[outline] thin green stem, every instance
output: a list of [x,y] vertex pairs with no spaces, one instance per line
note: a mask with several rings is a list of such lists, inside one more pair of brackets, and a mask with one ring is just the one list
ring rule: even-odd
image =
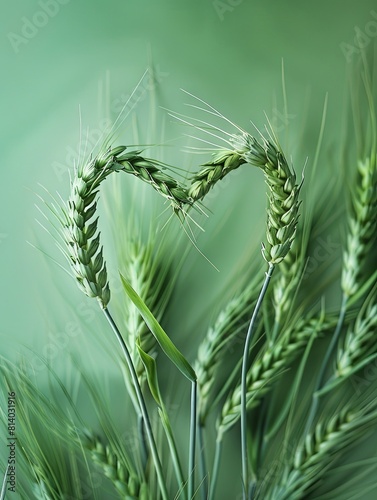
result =
[[338,342],[339,336],[341,332],[343,326],[348,303],[348,296],[344,294],[342,300],[341,307],[336,327],[333,336],[325,354],[318,376],[315,387],[313,392],[313,396],[310,410],[308,418],[306,424],[304,433],[305,437],[308,433],[315,417],[318,407],[319,402],[319,398],[318,391],[323,387],[325,380],[326,371],[330,360],[334,350]]
[[272,274],[275,267],[273,263],[269,263],[268,271],[266,273],[265,279],[252,315],[249,326],[244,347],[242,363],[241,384],[241,443],[242,465],[243,494],[244,500],[249,498],[248,492],[249,488],[248,469],[247,431],[247,401],[246,403],[247,387],[248,355],[257,317],[263,301],[266,292],[271,279]]
[[136,372],[128,349],[120,332],[116,324],[107,308],[104,308],[103,312],[116,336],[126,360],[134,386],[143,419],[148,440],[151,452],[154,462],[159,485],[162,497],[164,500],[168,500],[168,495],[163,476],[161,463],[158,455],[156,443],[154,438],[150,421],[145,401],[141,390]]
[[212,475],[210,479],[210,486],[209,499],[207,500],[214,500],[215,497],[214,497],[217,484],[217,481],[219,470],[221,458],[222,448],[222,437],[221,437],[216,440],[216,445],[214,462],[213,466]]
[[186,500],[185,483],[184,479],[181,465],[175,440],[170,423],[170,421],[165,407],[164,406],[159,409],[159,413],[168,443],[171,456],[176,477],[179,487],[179,491],[175,498],[177,499],[182,497],[185,500]]
[[194,497],[195,479],[195,465],[196,443],[197,416],[197,382],[196,380],[192,382],[191,389],[191,409],[190,432],[189,461],[188,482],[188,500],[190,500]]
[[[137,417],[138,429],[138,434],[140,439],[141,447],[140,451],[141,453],[141,461],[144,469],[145,467],[147,462],[148,456],[146,444],[146,440],[144,422],[143,417],[141,413],[139,413]],[[138,407],[138,411],[140,411],[139,409]]]
[[205,451],[204,442],[204,438],[203,434],[204,426],[202,423],[199,423],[197,432],[198,434],[199,458],[200,479],[201,479],[200,487],[201,495],[202,500],[207,500],[208,494],[208,477],[206,463]]

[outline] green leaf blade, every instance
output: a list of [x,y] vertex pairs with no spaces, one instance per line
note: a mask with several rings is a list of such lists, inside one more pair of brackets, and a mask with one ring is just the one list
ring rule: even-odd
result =
[[195,371],[180,351],[176,347],[168,336],[152,313],[124,276],[120,273],[121,280],[125,291],[140,313],[151,332],[154,336],[162,349],[167,356],[175,365],[189,380],[193,382],[197,379]]
[[163,404],[159,387],[157,373],[156,360],[151,356],[144,351],[137,342],[137,348],[142,361],[145,368],[149,387],[151,393],[156,402],[159,407],[163,407]]

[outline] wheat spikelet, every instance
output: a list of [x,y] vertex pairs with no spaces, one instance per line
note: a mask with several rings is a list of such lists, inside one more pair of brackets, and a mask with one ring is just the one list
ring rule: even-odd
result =
[[202,200],[210,190],[218,181],[222,179],[230,172],[245,163],[244,158],[237,152],[227,150],[215,152],[212,160],[204,164],[200,171],[193,176],[189,190],[189,196],[194,200]]
[[273,284],[272,293],[275,316],[274,320],[277,331],[274,331],[274,334],[271,340],[273,342],[275,337],[279,333],[278,330],[284,319],[287,315],[292,305],[300,283],[304,266],[304,260],[298,250],[301,239],[296,237],[295,243],[279,266],[279,276]]
[[343,346],[338,349],[337,367],[335,376],[340,379],[346,378],[355,371],[355,368],[371,355],[376,353],[376,340],[377,318],[377,304],[375,298],[369,302],[368,307],[361,311],[355,322],[354,326],[348,330],[347,334],[344,340]]
[[[292,363],[305,349],[310,339],[329,328],[333,322],[328,319],[325,320],[322,316],[318,318],[302,319],[289,331],[279,338],[277,342],[273,345],[268,345],[264,351],[253,363],[247,374],[247,382],[246,403],[248,410],[258,406],[263,398],[272,388],[275,381],[279,375],[287,369]],[[220,418],[217,425],[219,438],[233,426],[240,419],[241,405],[241,387],[239,384],[228,397],[224,404]]]
[[105,445],[101,439],[92,432],[85,430],[84,433],[83,445],[89,450],[93,462],[102,469],[106,477],[111,481],[121,497],[128,500],[135,499],[144,499],[148,498],[147,493],[147,488],[146,483],[142,482],[136,474],[130,471],[128,467],[120,462],[116,453],[113,452],[109,443]]
[[321,479],[331,466],[334,461],[342,455],[345,451],[359,440],[365,437],[365,433],[376,425],[377,413],[368,407],[354,411],[348,407],[333,416],[325,426],[323,422],[318,423],[313,432],[305,436],[304,440],[297,448],[293,458],[283,469],[280,481],[262,495],[264,499],[295,500],[306,498],[308,494]]
[[269,205],[267,211],[267,236],[268,245],[264,249],[263,254],[266,261],[271,264],[278,264],[283,260],[289,251],[295,236],[299,213],[299,195],[302,183],[296,185],[296,177],[295,173],[291,171],[283,153],[270,141],[265,141],[266,156],[268,160],[263,169],[267,185],[270,191],[269,200]]
[[97,298],[102,308],[106,308],[110,298],[110,293],[106,267],[103,257],[103,250],[100,244],[100,235],[98,231],[98,220],[95,216],[97,208],[98,190],[102,181],[111,173],[122,171],[136,176],[149,184],[170,202],[175,212],[181,212],[183,204],[188,204],[192,203],[185,189],[174,179],[162,171],[152,162],[143,158],[139,155],[140,151],[124,152],[127,147],[121,146],[100,154],[77,169],[71,187],[71,195],[66,205],[62,208],[64,217],[60,219],[63,226],[63,236],[67,248],[66,253],[79,286],[86,295]]
[[346,297],[350,297],[356,293],[360,286],[360,279],[362,270],[366,255],[375,237],[377,217],[377,159],[373,156],[363,161],[359,161],[358,165],[358,169],[360,180],[353,197],[353,214],[350,218],[349,223],[349,231],[347,239],[347,247],[344,253],[343,262],[342,278],[341,281],[342,289]]
[[237,168],[244,163],[259,167],[263,170],[269,191],[269,205],[267,211],[267,246],[263,246],[263,254],[266,261],[272,265],[280,263],[288,253],[295,236],[298,219],[299,205],[299,195],[302,183],[296,184],[296,176],[289,166],[287,161],[276,141],[262,138],[260,142],[248,133],[245,132],[241,134],[229,135],[228,141],[233,148],[226,150],[222,149],[214,154],[214,159],[193,176],[192,183],[189,192],[190,198],[194,200],[202,199],[216,183],[231,171]]
[[[159,322],[171,295],[173,282],[170,278],[171,263],[167,262],[166,256],[154,251],[155,243],[152,235],[145,245],[140,238],[134,238],[126,243],[127,250],[123,261],[124,269],[123,273],[133,288],[143,300]],[[124,309],[123,320],[128,333],[127,341],[132,359],[140,382],[145,381],[145,370],[137,348],[137,341],[145,353],[153,355],[156,345],[156,341],[133,303],[127,300],[127,305]]]
[[264,149],[258,141],[245,131],[242,135],[234,134],[229,136],[228,141],[231,147],[228,149],[221,149],[213,153],[213,159],[204,165],[192,178],[189,190],[189,194],[193,200],[199,200],[203,199],[213,186],[222,179],[229,173],[239,167],[243,164],[248,163],[255,166],[264,167],[267,160]]
[[[152,287],[158,277],[153,272],[151,260],[151,248],[148,248],[140,242],[133,241],[129,246],[129,252],[125,275],[128,279],[131,285],[148,306],[151,310],[155,311],[156,304],[152,304],[153,299],[157,299]],[[144,368],[137,350],[137,340],[139,340],[141,346],[145,352],[151,354],[156,344],[154,336],[150,334],[149,330],[137,309],[133,304],[129,304],[125,311],[124,320],[128,333],[128,342],[132,359],[139,379],[144,372]]]
[[[192,178],[189,194],[193,201],[202,200],[212,187],[230,172],[236,169],[244,163],[258,167],[263,170],[270,193],[267,214],[267,247],[263,247],[263,255],[266,261],[272,266],[281,262],[288,252],[294,239],[298,220],[298,215],[300,203],[298,198],[303,183],[296,184],[296,174],[290,167],[272,131],[268,132],[271,139],[267,139],[261,135],[260,141],[233,123],[214,108],[203,101],[189,94],[202,104],[204,104],[204,108],[196,106],[198,109],[223,120],[238,131],[234,134],[229,133],[200,119],[189,119],[174,115],[177,119],[207,134],[212,138],[214,137],[225,143],[225,147],[220,146],[213,154],[213,158],[211,162],[205,164]],[[203,142],[212,146],[216,144],[204,139]]]

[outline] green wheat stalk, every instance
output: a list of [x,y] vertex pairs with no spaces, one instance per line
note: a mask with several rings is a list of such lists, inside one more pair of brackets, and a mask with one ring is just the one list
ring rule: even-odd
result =
[[127,347],[119,330],[107,308],[110,298],[110,291],[107,276],[106,264],[103,258],[103,250],[100,246],[100,234],[98,230],[98,218],[96,218],[98,192],[101,182],[112,173],[122,171],[132,174],[146,182],[168,200],[175,212],[180,212],[182,208],[182,202],[190,203],[185,190],[172,178],[150,161],[141,157],[138,151],[125,152],[126,148],[122,146],[101,152],[94,158],[82,164],[76,170],[71,186],[71,194],[67,203],[63,203],[60,214],[53,206],[52,211],[62,226],[62,233],[65,246],[62,250],[70,264],[75,278],[80,288],[86,295],[97,299],[120,345],[128,366],[142,415],[160,486],[163,497],[167,499],[167,492],[163,477],[162,469],[145,402],[140,387],[135,369]]
[[[269,192],[267,214],[267,245],[262,244],[262,254],[268,265],[268,269],[249,325],[245,343],[242,361],[241,384],[241,435],[242,457],[242,474],[244,486],[244,498],[248,497],[248,480],[246,418],[246,381],[249,349],[257,316],[269,284],[275,265],[281,263],[288,253],[294,240],[298,221],[300,203],[299,198],[302,183],[297,183],[295,173],[289,165],[275,136],[271,133],[267,139],[261,135],[259,140],[249,134],[226,118],[214,108],[200,99],[196,98],[199,103],[206,106],[199,109],[222,119],[236,129],[238,133],[230,134],[199,119],[187,119],[176,114],[172,115],[182,122],[190,125],[201,131],[226,143],[226,148],[220,146],[213,156],[212,162],[205,164],[192,178],[189,194],[193,200],[201,200],[217,182],[244,163],[261,168],[264,174]],[[208,141],[208,145],[214,145]]]

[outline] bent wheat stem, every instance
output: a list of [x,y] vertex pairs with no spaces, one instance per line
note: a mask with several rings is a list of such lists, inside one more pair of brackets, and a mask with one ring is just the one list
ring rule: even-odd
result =
[[168,496],[163,476],[162,468],[157,449],[147,409],[143,395],[141,391],[137,375],[130,354],[123,338],[116,324],[107,308],[103,309],[104,314],[110,325],[120,345],[128,366],[135,389],[140,408],[143,418],[146,432],[151,452],[154,462],[157,476],[163,499],[168,500]]
[[242,465],[242,473],[244,493],[244,499],[248,500],[248,462],[247,439],[247,400],[246,402],[247,387],[248,354],[257,317],[274,270],[275,265],[270,262],[261,291],[259,296],[250,322],[244,347],[242,362],[241,385],[241,443]]

